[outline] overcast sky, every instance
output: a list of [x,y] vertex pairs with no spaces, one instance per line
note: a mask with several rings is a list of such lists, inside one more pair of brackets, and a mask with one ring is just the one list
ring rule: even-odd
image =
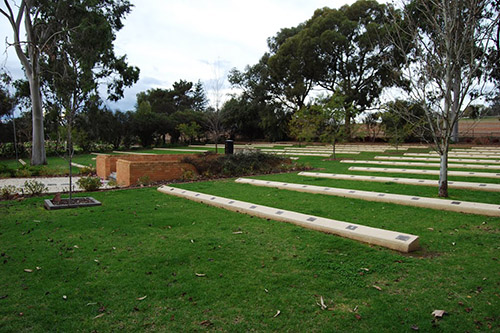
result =
[[[221,0],[131,0],[134,6],[115,42],[115,51],[117,55],[127,54],[129,64],[140,68],[140,79],[134,87],[126,90],[124,99],[117,103],[107,103],[111,108],[126,111],[134,108],[137,93],[152,88],[171,88],[172,83],[181,79],[196,82],[200,80],[210,89],[209,81],[217,76],[214,72],[214,64],[218,62],[220,71],[224,73],[235,67],[241,70],[247,65],[254,65],[267,50],[266,40],[282,28],[295,26],[311,17],[317,8],[326,7],[337,8],[345,4],[352,4],[353,0],[261,0],[245,1]],[[5,54],[5,43],[3,43],[0,64],[14,76],[22,75],[20,64],[14,52],[10,51]],[[0,19],[0,36],[12,42],[12,32],[3,15]]]

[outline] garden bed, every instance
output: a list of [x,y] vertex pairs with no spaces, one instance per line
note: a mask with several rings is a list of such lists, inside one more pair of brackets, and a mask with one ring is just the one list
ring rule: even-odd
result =
[[95,199],[91,197],[79,197],[70,199],[68,198],[62,198],[58,200],[48,199],[44,200],[44,207],[48,210],[52,210],[72,208],[85,207],[100,206],[102,202],[100,202]]

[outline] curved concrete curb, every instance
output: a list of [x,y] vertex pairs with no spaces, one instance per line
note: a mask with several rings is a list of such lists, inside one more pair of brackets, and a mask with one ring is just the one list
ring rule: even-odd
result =
[[117,151],[113,151],[113,153],[119,154],[136,155],[157,155],[159,154],[151,153],[145,153],[133,152]]
[[[319,173],[309,172],[299,172],[298,175],[302,176],[344,180],[366,181],[387,183],[388,182],[411,185],[432,186],[436,187],[440,186],[437,180],[406,178],[386,177],[364,176],[360,175],[340,174]],[[466,189],[496,192],[500,192],[500,184],[466,182],[452,181],[448,181],[448,188]]]
[[190,152],[201,153],[208,152],[208,150],[189,149],[175,148],[153,148],[153,150],[167,151],[184,152]]
[[[440,158],[436,157],[416,157],[394,156],[375,156],[374,158],[377,160],[393,160],[400,161],[404,160],[409,161],[423,161],[436,162],[440,162]],[[450,158],[449,157],[448,162],[460,162],[473,163],[496,164],[500,164],[500,160],[477,159]]]
[[307,228],[333,234],[367,243],[381,246],[403,252],[410,252],[419,249],[419,237],[414,235],[402,233],[334,220],[280,209],[271,207],[258,205],[246,202],[229,199],[166,186],[162,186],[157,190],[163,193],[180,197],[237,212],[251,215],[263,218],[292,223]]
[[[383,165],[406,166],[434,167],[440,167],[439,163],[410,162],[390,161],[382,161],[376,160],[378,161],[366,160],[341,160],[340,163],[359,164],[370,164]],[[500,170],[500,165],[493,165],[471,164],[448,163],[448,168],[477,169],[481,169]]]
[[291,190],[295,191],[328,195],[372,201],[389,203],[428,208],[458,212],[492,216],[500,216],[500,205],[487,204],[483,203],[450,200],[386,193],[326,187],[269,181],[242,178],[238,178],[235,182],[260,186]]
[[[349,171],[364,171],[373,172],[396,173],[420,174],[435,175],[439,175],[439,170],[419,169],[411,169],[389,168],[365,167],[349,167]],[[475,172],[459,171],[448,171],[448,175],[453,176],[473,177],[492,178],[500,178],[500,173]]]

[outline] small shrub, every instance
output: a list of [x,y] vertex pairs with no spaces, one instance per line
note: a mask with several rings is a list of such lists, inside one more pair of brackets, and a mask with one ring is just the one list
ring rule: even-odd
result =
[[90,176],[86,177],[81,177],[77,182],[78,186],[88,192],[90,191],[94,191],[98,190],[101,186],[101,181],[99,177],[95,177]]
[[26,177],[31,177],[32,175],[32,173],[30,169],[23,167],[24,168],[20,168],[15,171],[15,177],[21,177],[19,178]]
[[24,190],[25,194],[32,195],[38,195],[48,191],[48,188],[42,183],[35,180],[26,180],[24,184]]
[[90,165],[80,169],[80,174],[86,175],[90,175],[95,174],[96,170],[92,165]]
[[118,182],[117,184],[116,180],[112,179],[110,180],[109,180],[107,184],[109,188],[110,187],[118,187]]
[[148,175],[144,175],[144,176],[139,177],[138,182],[137,181],[138,185],[144,186],[147,186],[151,184],[151,181],[149,176]]
[[13,197],[17,194],[19,190],[16,186],[11,185],[7,185],[0,188],[0,194],[1,198],[7,200]]
[[183,172],[181,178],[182,181],[190,181],[196,179],[196,174],[191,170],[184,170],[183,168]]

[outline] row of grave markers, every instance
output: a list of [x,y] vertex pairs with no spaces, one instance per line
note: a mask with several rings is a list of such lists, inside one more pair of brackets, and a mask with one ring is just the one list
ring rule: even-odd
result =
[[[275,220],[289,222],[305,227],[326,232],[372,244],[383,246],[403,252],[409,252],[419,249],[418,236],[344,222],[245,202],[170,187],[162,186],[158,191],[238,212]],[[306,192],[333,195],[350,198],[461,212],[493,216],[500,216],[500,205],[440,199],[385,193],[334,188],[328,187],[240,178],[235,182],[247,184]],[[405,153],[403,157],[385,156],[376,156],[377,161],[366,161],[344,160],[345,163],[382,164],[416,166],[439,166],[439,163],[424,163],[411,161],[425,161],[429,162],[440,161],[435,157],[437,153]],[[486,160],[490,158],[500,158],[500,151],[493,148],[481,152],[477,150],[468,151],[464,153],[454,153],[450,152],[450,156],[473,158],[477,155],[480,159],[450,159],[451,162],[484,163],[484,165],[474,164],[458,164],[450,163],[448,167],[469,168],[500,169],[500,167],[486,164],[500,164],[500,160]],[[380,177],[356,175],[316,173],[302,172],[298,175],[313,177],[385,182],[395,182],[405,184],[418,185],[437,186],[438,182],[434,180],[390,177]],[[315,156],[331,156],[325,150],[317,147],[295,148],[276,149],[262,150],[273,153]],[[499,192],[500,184],[449,181],[449,187]],[[439,174],[439,170],[433,170],[359,167],[350,167],[348,170],[404,173]],[[500,173],[469,172],[461,171],[449,171],[449,175],[500,178]],[[345,151],[341,149],[337,153],[347,152],[355,154],[367,150]],[[399,162],[405,160],[411,162]]]

